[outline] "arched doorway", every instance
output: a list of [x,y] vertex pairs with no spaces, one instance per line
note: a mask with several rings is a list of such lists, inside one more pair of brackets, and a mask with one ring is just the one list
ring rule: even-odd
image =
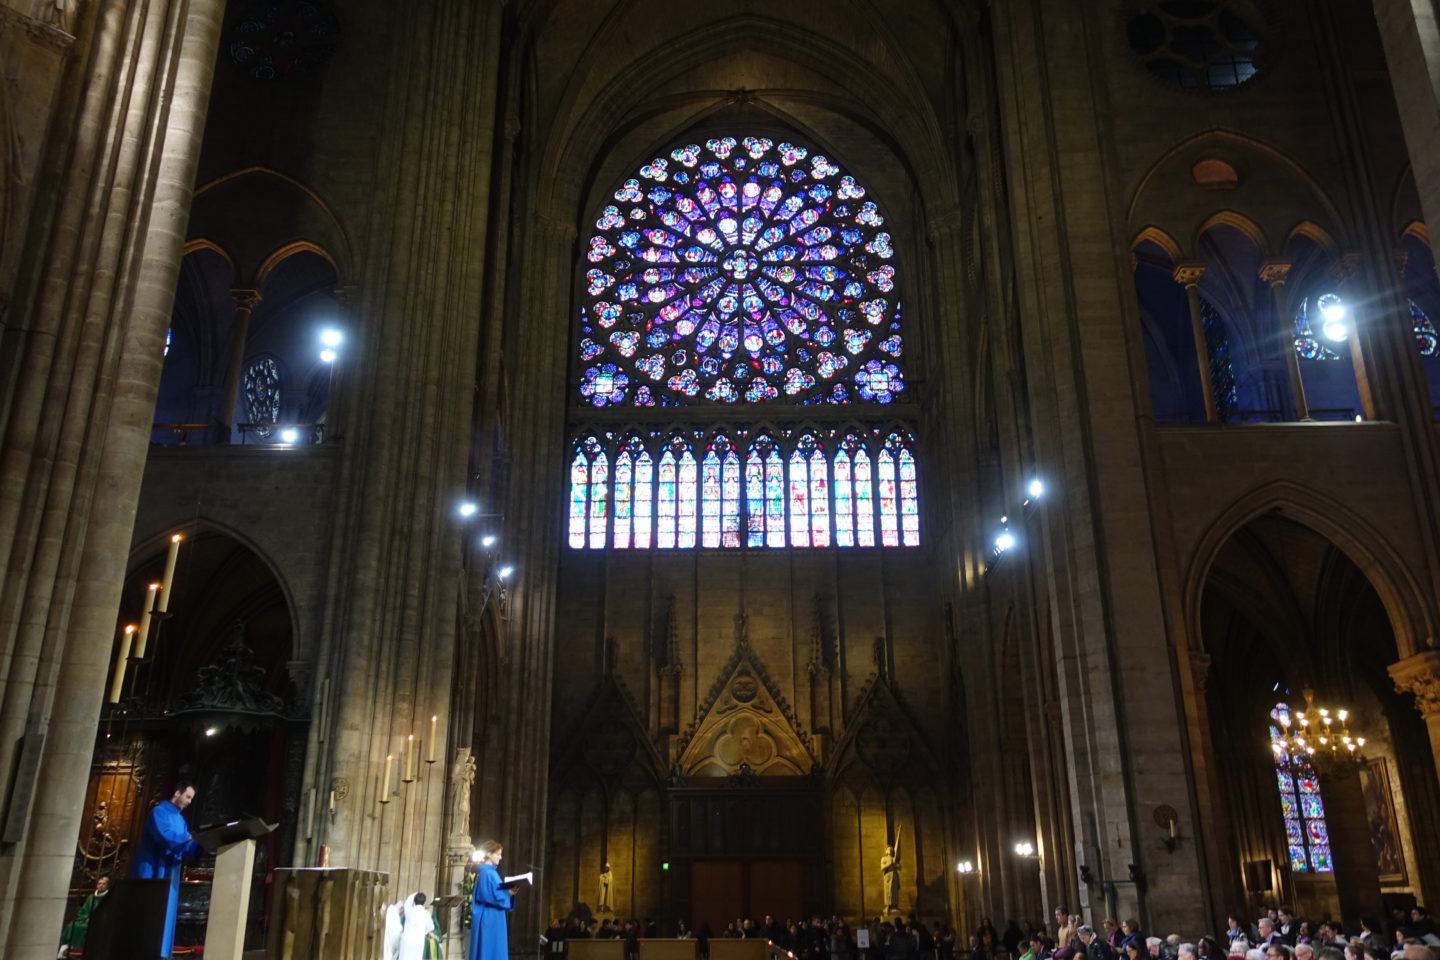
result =
[[[155,802],[169,798],[177,779],[193,781],[198,796],[186,816],[193,828],[254,815],[282,825],[256,849],[246,947],[261,947],[268,876],[275,866],[290,865],[300,811],[298,801],[308,719],[301,712],[288,666],[293,646],[293,618],[284,589],[270,566],[253,549],[226,533],[203,528],[184,530],[167,616],[153,618],[144,657],[126,663],[119,703],[107,704],[99,727],[72,877],[72,907],[92,889],[99,876],[124,877],[140,838],[146,813]],[[213,859],[203,857],[186,867],[175,936],[177,949],[203,943]],[[135,551],[122,597],[121,622],[137,622],[151,583],[162,579],[168,542],[163,540]]]
[[[1376,586],[1345,549],[1288,513],[1275,510],[1252,518],[1228,536],[1215,553],[1201,587],[1198,626],[1204,650],[1212,658],[1205,699],[1217,769],[1225,772],[1216,784],[1215,819],[1224,861],[1214,874],[1235,902],[1255,909],[1265,904],[1290,903],[1306,917],[1340,916],[1338,891],[1330,863],[1330,840],[1346,826],[1370,833],[1370,855],[1379,867],[1379,893],[1389,907],[1423,900],[1437,881],[1430,839],[1411,831],[1410,821],[1426,822],[1436,804],[1435,776],[1422,719],[1395,691],[1386,668],[1399,659],[1396,628]],[[1360,771],[1366,824],[1339,824],[1301,774],[1277,764],[1270,742],[1273,715],[1280,704],[1303,704],[1302,691],[1310,687],[1332,702],[1344,702],[1355,714],[1354,726],[1367,737],[1367,759]]]

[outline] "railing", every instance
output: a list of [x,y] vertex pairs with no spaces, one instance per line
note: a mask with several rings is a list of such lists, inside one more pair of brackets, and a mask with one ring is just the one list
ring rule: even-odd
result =
[[[1221,424],[1226,425],[1299,422],[1288,418],[1283,411],[1276,409],[1257,409],[1253,410],[1232,410],[1221,413]],[[1310,408],[1309,419],[1313,421],[1335,422],[1354,421],[1357,411],[1353,408]],[[1204,419],[1196,417],[1192,414],[1156,415],[1155,422],[1161,426],[1182,426],[1205,425]]]
[[189,423],[157,422],[152,425],[151,443],[169,446],[215,445],[232,444],[233,435],[238,432],[240,441],[232,445],[249,446],[297,446],[322,443],[324,439],[324,423],[235,424],[233,428],[214,423]]

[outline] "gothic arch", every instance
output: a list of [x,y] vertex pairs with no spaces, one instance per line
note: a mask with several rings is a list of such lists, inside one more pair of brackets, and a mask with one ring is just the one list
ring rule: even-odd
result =
[[[354,260],[346,231],[333,210],[315,190],[291,176],[266,167],[254,166],[230,172],[196,189],[189,224],[190,234],[227,250],[236,274],[236,286],[259,287],[268,271],[286,255],[291,246],[312,250],[331,262],[342,282],[353,273]],[[258,221],[268,226],[260,230],[245,229],[245,224]]]
[[1375,588],[1390,619],[1401,659],[1420,650],[1435,631],[1432,611],[1421,599],[1420,589],[1401,558],[1380,533],[1347,506],[1312,489],[1290,481],[1276,481],[1254,489],[1220,513],[1203,534],[1194,548],[1185,582],[1186,621],[1192,645],[1201,644],[1200,611],[1204,586],[1216,557],[1227,541],[1252,520],[1273,512],[1313,530],[1337,546],[1356,564]]

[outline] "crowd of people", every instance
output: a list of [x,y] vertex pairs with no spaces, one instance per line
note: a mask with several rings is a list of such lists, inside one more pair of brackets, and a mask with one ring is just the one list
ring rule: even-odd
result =
[[[1358,929],[1346,931],[1336,920],[1303,921],[1287,906],[1268,908],[1254,922],[1232,913],[1224,933],[1187,939],[1175,933],[1162,937],[1144,932],[1137,921],[1108,918],[1093,926],[1059,905],[1053,927],[1009,922],[1001,933],[985,918],[963,945],[957,945],[955,932],[943,921],[930,925],[915,918],[875,918],[857,930],[840,918],[777,921],[771,915],[758,922],[742,917],[730,922],[719,937],[766,939],[801,960],[958,960],[992,960],[1332,960],[1440,960],[1440,934],[1424,906],[1394,911],[1384,923],[1376,917],[1362,920]],[[567,938],[612,938],[626,941],[626,957],[638,957],[638,941],[661,936],[695,937],[700,957],[709,956],[708,942],[718,935],[705,924],[693,933],[683,920],[664,932],[655,921],[573,918],[568,923],[556,917],[544,936],[551,952],[563,952]]]

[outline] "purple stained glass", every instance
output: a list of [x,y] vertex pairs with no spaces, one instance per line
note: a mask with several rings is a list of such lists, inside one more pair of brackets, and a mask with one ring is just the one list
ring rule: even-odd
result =
[[1312,841],[1310,845],[1311,864],[1316,872],[1331,872],[1334,868],[1329,842]]
[[613,547],[620,549],[628,549],[631,544],[631,523],[633,499],[633,464],[631,454],[624,450],[617,458],[615,467],[614,496],[614,526]]
[[797,449],[790,458],[789,471],[790,539],[791,546],[807,548],[810,544],[808,506],[808,474],[807,461],[803,453]]
[[651,543],[651,523],[653,488],[653,461],[649,453],[642,449],[635,460],[635,486],[633,510],[634,542],[636,549],[648,549]]
[[1281,702],[1269,714],[1276,723],[1269,726],[1269,733],[1276,770],[1276,782],[1293,870],[1297,872],[1326,872],[1332,870],[1327,829],[1318,781],[1307,759],[1302,756],[1288,756],[1284,749],[1284,736],[1279,725],[1290,722],[1289,707]]
[[[595,232],[584,245],[580,271],[586,300],[581,320],[582,399],[598,406],[613,404],[763,403],[791,399],[804,403],[848,403],[854,394],[832,381],[848,368],[859,371],[856,391],[866,402],[887,403],[903,388],[903,374],[893,361],[901,355],[895,250],[878,207],[841,167],[806,147],[754,136],[717,138],[681,146],[645,164],[614,192],[595,220]],[[742,358],[776,379],[737,383],[730,362]],[[849,355],[826,350],[839,339]],[[646,380],[644,393],[630,385]],[[686,366],[692,350],[697,364]]]

